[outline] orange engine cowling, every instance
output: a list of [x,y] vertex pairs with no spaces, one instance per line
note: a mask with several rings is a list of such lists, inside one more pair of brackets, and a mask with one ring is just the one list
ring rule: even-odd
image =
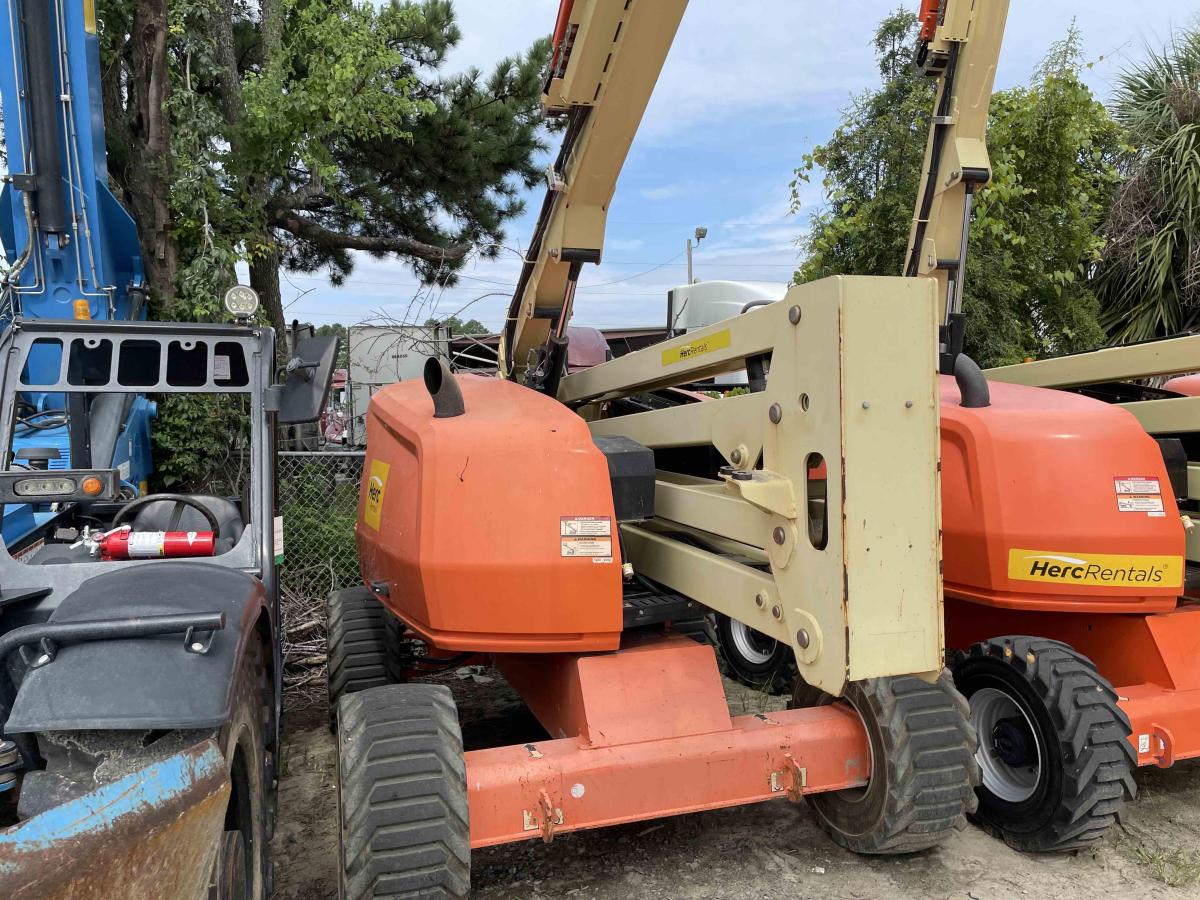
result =
[[1182,590],[1185,534],[1161,452],[1130,413],[1099,401],[1066,392],[992,382],[989,408],[963,409],[954,378],[941,378],[942,474],[945,594],[1003,608],[1089,612],[1149,612],[1173,609]]
[[419,381],[391,385],[373,396],[367,415],[367,449],[356,533],[363,578],[387,607],[432,645],[449,650],[508,652],[578,652],[616,649],[622,628],[621,562],[608,465],[582,419],[555,400],[514,383],[493,378],[458,377],[465,407],[463,415],[436,419],[430,395]]

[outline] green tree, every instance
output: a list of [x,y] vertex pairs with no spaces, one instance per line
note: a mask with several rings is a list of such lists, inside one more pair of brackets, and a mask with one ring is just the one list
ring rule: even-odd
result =
[[449,327],[452,334],[488,334],[491,330],[474,318],[464,321],[457,316],[451,316],[445,319],[428,318],[423,325],[428,328],[439,326]]
[[[220,298],[241,262],[249,263],[251,283],[263,298],[263,318],[281,333],[285,325],[279,289],[280,267],[303,272],[325,271],[339,285],[352,269],[356,251],[406,261],[423,282],[449,284],[472,253],[493,257],[502,243],[505,224],[522,211],[518,193],[541,176],[533,160],[541,149],[540,77],[549,43],[541,39],[523,54],[501,61],[492,72],[444,73],[447,52],[461,39],[450,0],[397,0],[376,4],[346,0],[100,0],[102,84],[112,185],[138,224],[154,318],[184,320],[221,318]],[[196,398],[172,396],[161,401],[155,433],[159,484],[197,486],[209,478],[211,460],[222,459],[241,411]]]
[[803,260],[795,280],[803,282],[833,274],[894,275],[902,270],[914,201],[920,182],[920,169],[933,103],[933,83],[915,70],[917,15],[900,9],[883,20],[873,39],[882,85],[853,97],[831,139],[805,156],[792,184],[792,211],[801,211],[803,187],[817,171],[823,172],[824,207],[811,217],[811,228],[801,244]]
[[[1099,234],[1119,177],[1114,165],[1121,149],[1119,129],[1080,80],[1079,35],[1072,29],[1065,40],[1053,47],[1029,84],[993,96],[988,140],[994,179],[976,195],[963,306],[968,318],[966,350],[985,366],[1092,348],[1104,339],[1098,323],[1099,304],[1090,278],[1104,244]],[[813,216],[797,281],[841,273],[889,275],[901,273],[932,108],[931,82],[912,67],[916,17],[901,11],[883,21],[875,41],[884,85],[855,98],[830,142],[814,150],[797,172],[792,206],[798,210],[802,185],[817,168],[824,171],[825,208]]]
[[320,337],[336,336],[339,340],[339,349],[337,361],[337,368],[347,368],[349,364],[349,354],[348,331],[345,325],[338,323],[334,324],[323,324],[315,328],[314,335]]
[[506,223],[523,209],[517,193],[540,177],[533,159],[541,148],[540,77],[549,43],[540,39],[527,53],[501,61],[492,72],[442,73],[447,53],[461,39],[450,0],[375,4],[341,0],[170,0],[101,0],[104,87],[113,179],[139,225],[156,315],[178,319],[212,314],[237,261],[246,260],[269,321],[279,330],[284,324],[279,293],[279,266],[302,272],[326,271],[336,285],[353,269],[355,251],[403,259],[423,281],[449,283],[470,254],[496,255]]
[[963,305],[968,318],[967,350],[985,365],[1016,363],[1027,357],[1053,356],[1092,349],[1104,342],[1093,275],[1104,246],[1102,229],[1120,179],[1116,164],[1122,149],[1120,130],[1080,78],[1079,34],[1072,28],[1065,39],[1053,47],[1028,86],[999,92],[993,98],[988,137],[993,166],[993,181],[977,194]]
[[1113,115],[1123,128],[1130,147],[1122,166],[1125,176],[1107,224],[1108,241],[1098,282],[1104,309],[1102,320],[1113,342],[1121,343],[1174,334],[1200,326],[1200,27],[1180,29],[1162,51],[1149,50],[1145,61],[1121,74],[1112,102]]

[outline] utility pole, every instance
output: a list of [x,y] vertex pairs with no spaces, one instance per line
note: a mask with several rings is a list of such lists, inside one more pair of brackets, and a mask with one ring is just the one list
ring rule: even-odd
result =
[[[687,241],[687,283],[692,284],[694,280],[693,273],[693,243],[690,237]],[[694,234],[696,245],[707,236],[707,227],[696,227]]]

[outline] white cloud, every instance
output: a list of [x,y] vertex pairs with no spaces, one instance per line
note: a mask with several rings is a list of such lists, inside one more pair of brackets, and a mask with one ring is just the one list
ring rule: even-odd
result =
[[[871,45],[876,24],[897,7],[896,0],[845,0],[836,4],[743,0],[737,3],[692,3],[685,15],[655,91],[639,139],[658,145],[679,142],[681,131],[744,118],[769,116],[776,124],[825,118],[845,104],[851,94],[876,82],[878,76]],[[1131,18],[1129,5],[1121,0],[1098,0],[1084,5],[1075,0],[1042,0],[1036,3],[1012,3],[998,78],[1001,87],[1025,82],[1052,42],[1063,38],[1073,21],[1081,31],[1086,59],[1102,60],[1084,76],[1105,97],[1112,77],[1130,56],[1140,58],[1143,43],[1159,44],[1172,26],[1196,20],[1196,0],[1158,0],[1150,13]],[[902,4],[916,10],[916,1]]]
[[724,229],[735,229],[740,227],[770,225],[785,222],[790,218],[790,203],[787,196],[786,187],[781,187],[771,193],[779,198],[761,205],[747,213],[727,220],[721,224]]
[[643,189],[639,191],[639,195],[646,200],[655,201],[659,201],[669,199],[678,195],[681,190],[681,185],[673,184],[653,188]]
[[451,70],[475,67],[485,71],[502,58],[522,52],[540,37],[548,36],[553,29],[558,7],[558,0],[521,0],[517,2],[498,2],[494,0],[455,0],[454,7],[462,36],[459,45],[449,54],[448,65]]
[[645,242],[642,239],[635,238],[631,239],[615,239],[606,241],[606,250],[615,251],[632,251],[637,250],[643,247]]

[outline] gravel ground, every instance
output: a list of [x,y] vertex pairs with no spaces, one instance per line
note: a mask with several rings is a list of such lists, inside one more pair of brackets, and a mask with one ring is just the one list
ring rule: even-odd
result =
[[[806,807],[780,801],[563,835],[550,844],[530,842],[476,851],[471,859],[476,898],[611,898],[617,900],[708,898],[886,898],[997,900],[1023,897],[1074,900],[1101,898],[1200,898],[1200,760],[1163,770],[1140,770],[1139,796],[1130,809],[1125,826],[1089,852],[1051,857],[1019,854],[973,828],[953,836],[946,845],[930,853],[906,858],[863,858],[838,849],[821,832]],[[324,900],[336,896],[337,852],[333,740],[326,727],[324,707],[313,707],[290,717],[282,771],[279,826],[273,849],[277,865],[277,897],[285,900]],[[542,738],[538,724],[497,675],[489,682],[448,677],[458,702],[468,748]],[[780,703],[726,682],[730,705],[736,714],[770,708]]]

